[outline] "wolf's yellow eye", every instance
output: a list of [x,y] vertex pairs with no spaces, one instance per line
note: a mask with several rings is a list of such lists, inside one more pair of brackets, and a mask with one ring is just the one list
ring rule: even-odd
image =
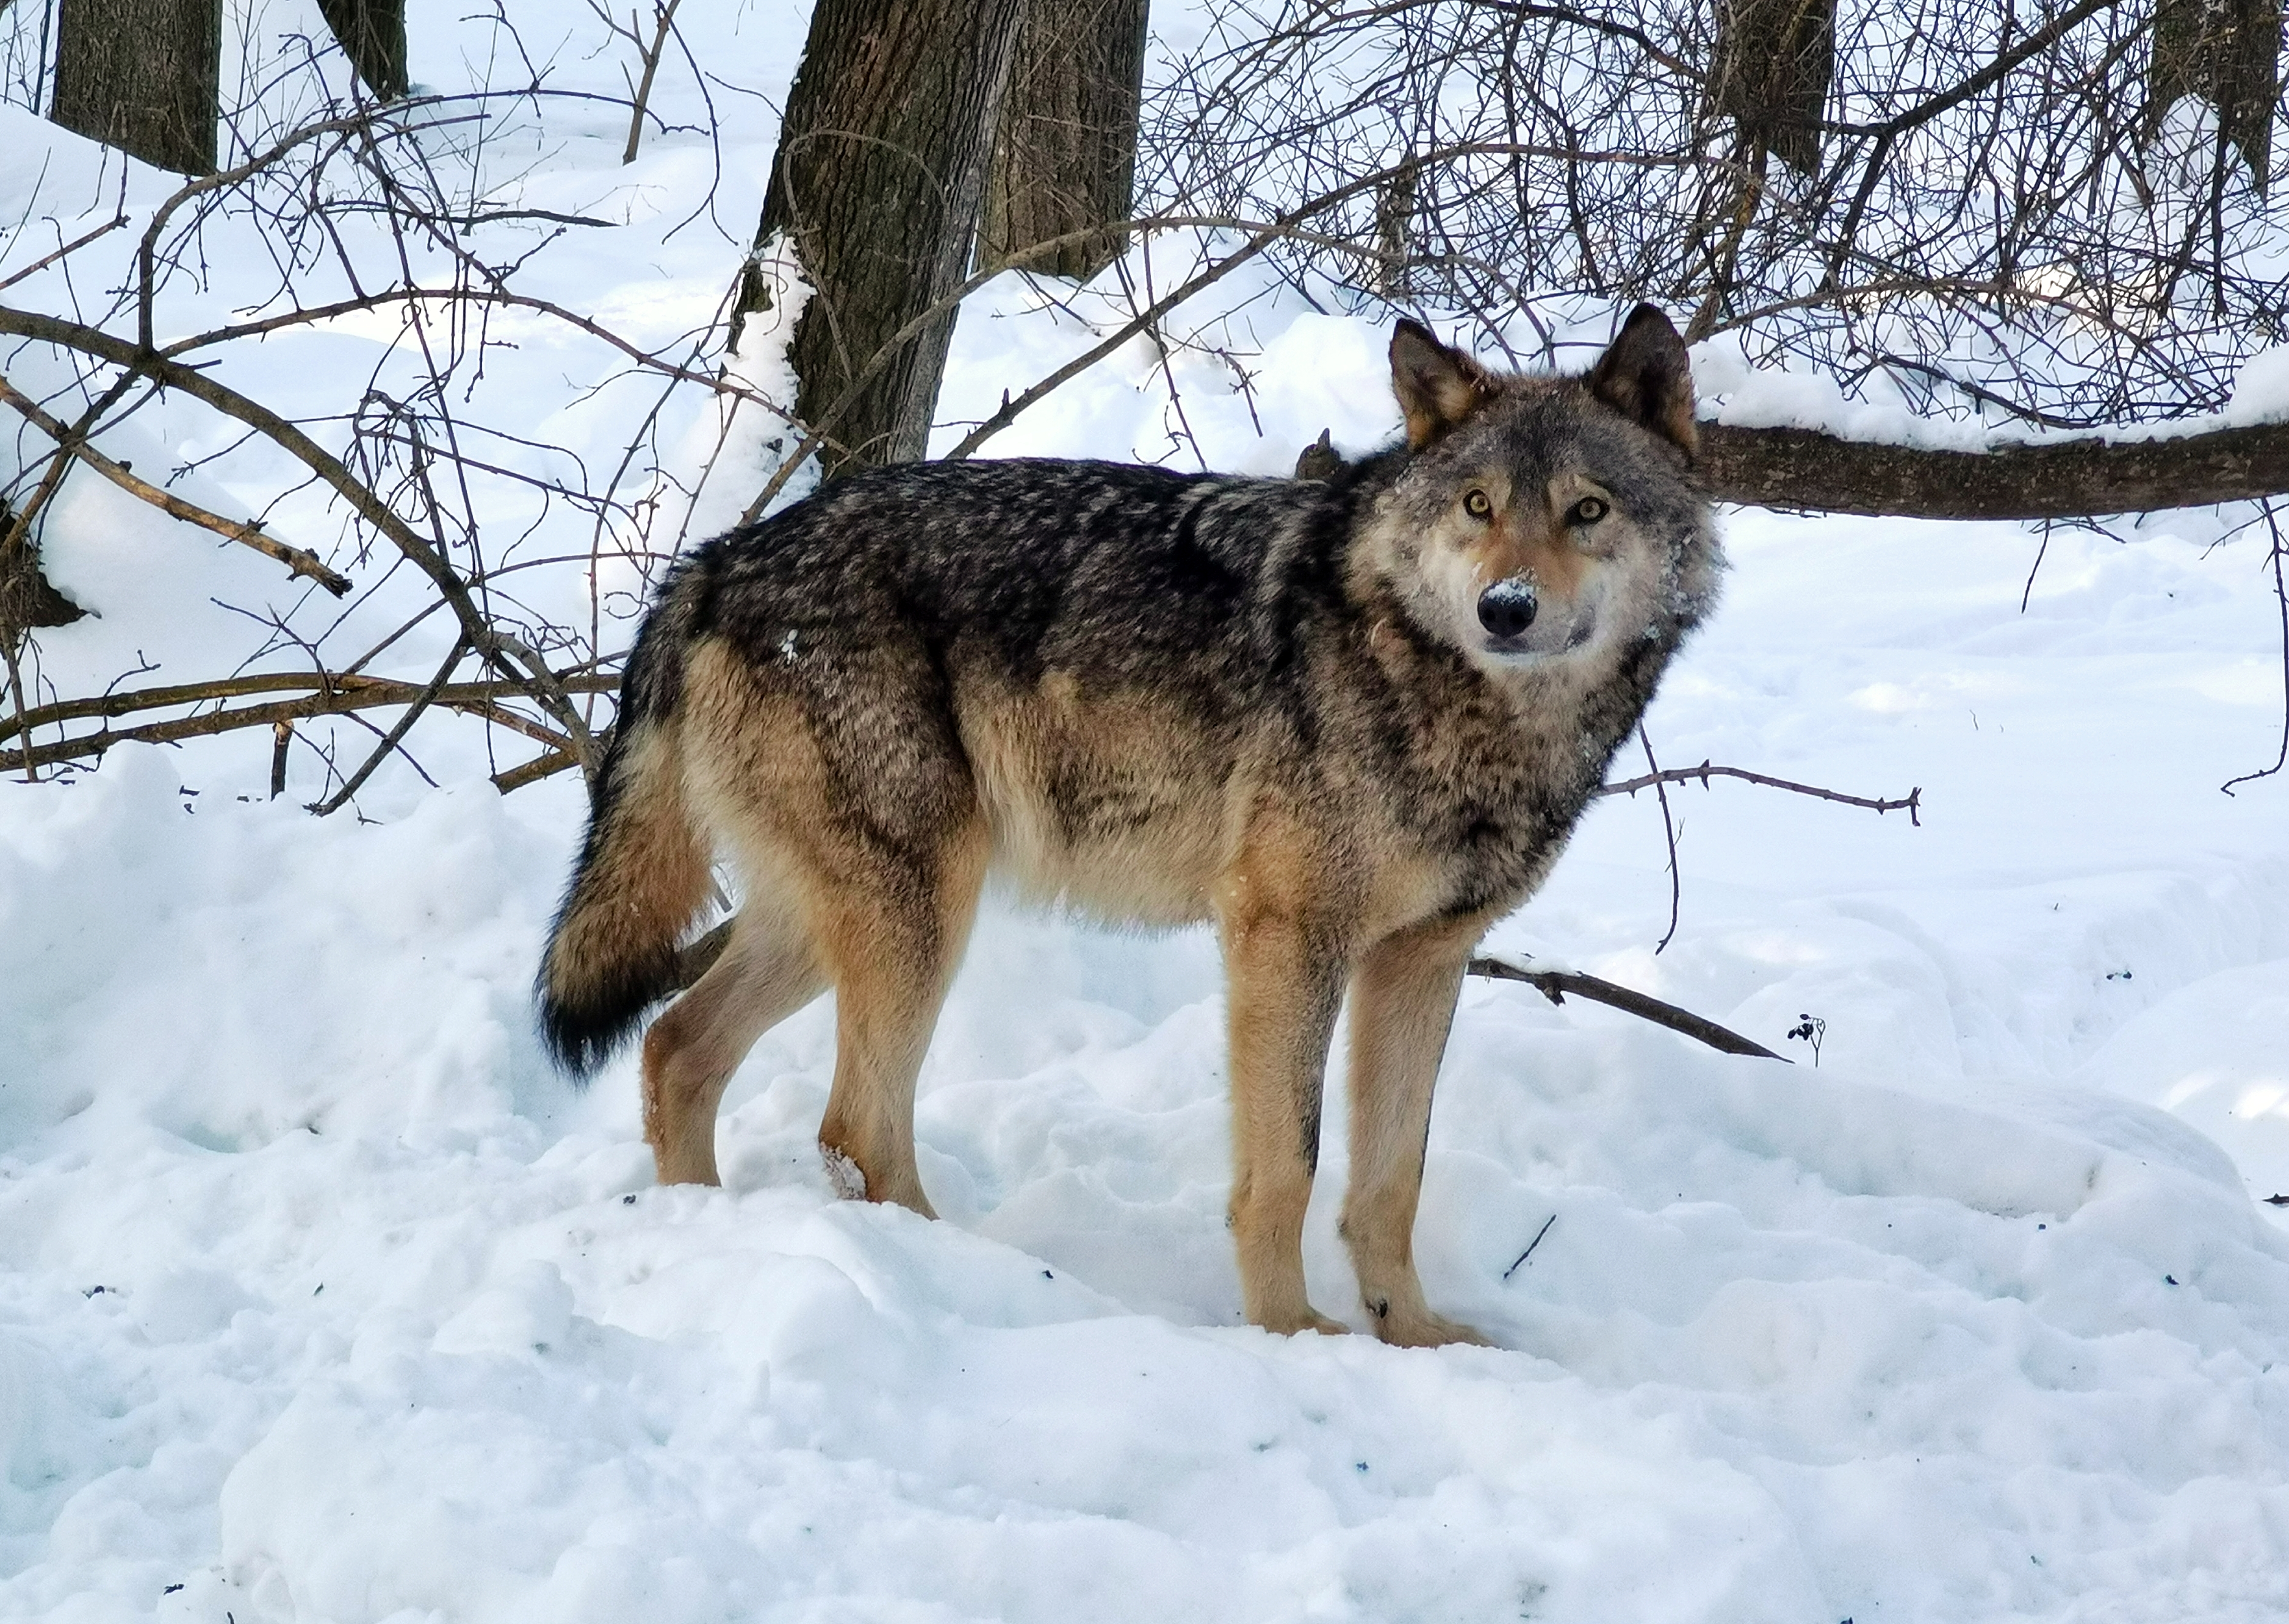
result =
[[1600,498],[1585,497],[1573,506],[1567,513],[1567,521],[1573,525],[1586,525],[1594,523],[1605,517],[1610,510],[1608,503]]
[[1494,506],[1487,493],[1480,490],[1472,489],[1464,498],[1464,506],[1466,513],[1473,518],[1483,520],[1491,516]]

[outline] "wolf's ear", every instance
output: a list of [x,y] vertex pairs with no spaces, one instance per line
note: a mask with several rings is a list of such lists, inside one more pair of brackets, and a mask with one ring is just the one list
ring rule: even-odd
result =
[[1389,346],[1394,393],[1402,410],[1409,449],[1419,449],[1462,421],[1494,393],[1494,378],[1472,358],[1440,342],[1429,330],[1410,319],[1400,319]]
[[1679,446],[1690,458],[1697,453],[1695,401],[1687,347],[1668,318],[1651,304],[1639,304],[1589,374],[1586,382],[1593,395],[1627,418]]

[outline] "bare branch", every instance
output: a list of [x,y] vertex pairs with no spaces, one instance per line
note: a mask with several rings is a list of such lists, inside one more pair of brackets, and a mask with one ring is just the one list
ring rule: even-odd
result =
[[1659,769],[1625,780],[1607,784],[1593,792],[1596,797],[1634,793],[1642,789],[1665,784],[1698,782],[1705,790],[1712,777],[1728,777],[1832,801],[1867,808],[1881,813],[1902,808],[1910,812],[1911,824],[1919,826],[1920,787],[1913,788],[1904,800],[1881,800],[1859,797],[1735,768],[1713,766],[1706,760],[1698,768]]
[[293,576],[310,578],[338,598],[348,594],[353,582],[324,564],[315,554],[280,541],[264,533],[257,522],[228,521],[156,486],[96,450],[69,426],[51,416],[0,375],[0,401],[17,410],[66,451],[124,490],[174,517],[202,527],[285,564]]
[[1535,987],[1554,1004],[1561,1004],[1568,992],[1622,1010],[1680,1033],[1726,1054],[1787,1061],[1785,1057],[1704,1017],[1598,977],[1574,971],[1528,969],[1500,959],[1480,957],[1471,959],[1467,972],[1475,976],[1522,983]]
[[[170,743],[257,727],[420,702],[427,689],[421,684],[369,676],[331,677],[323,673],[283,673],[113,695],[28,711],[20,719],[0,717],[0,737],[28,737],[40,728],[76,716],[111,716],[263,692],[294,691],[298,697],[269,704],[227,708],[127,728],[102,728],[46,744],[0,751],[0,771],[94,758],[124,743]],[[529,696],[524,684],[495,681],[442,685],[427,702],[481,718],[532,739],[555,752],[570,752],[568,736],[509,708],[503,701]],[[618,678],[589,676],[562,679],[562,686],[580,691],[606,691],[618,686]]]
[[591,771],[597,759],[593,738],[562,689],[533,653],[503,637],[478,609],[439,548],[419,536],[370,489],[293,423],[196,370],[84,324],[0,306],[0,331],[43,340],[94,355],[182,391],[267,436],[333,489],[429,577],[456,614],[470,643],[506,675],[517,681],[562,725]]

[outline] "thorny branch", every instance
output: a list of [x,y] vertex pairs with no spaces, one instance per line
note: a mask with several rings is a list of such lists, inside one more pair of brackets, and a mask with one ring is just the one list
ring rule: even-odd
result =
[[1706,760],[1697,768],[1657,769],[1631,778],[1606,784],[1594,792],[1599,796],[1632,794],[1643,789],[1667,784],[1699,783],[1705,790],[1712,777],[1731,778],[1884,813],[1900,808],[1910,811],[1911,823],[1919,827],[1920,787],[1912,788],[1907,797],[1893,800],[1856,796],[1735,768],[1713,766]]

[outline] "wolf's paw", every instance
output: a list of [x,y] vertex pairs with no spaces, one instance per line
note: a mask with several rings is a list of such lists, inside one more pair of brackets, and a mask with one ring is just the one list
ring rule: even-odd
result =
[[1292,1335],[1312,1331],[1326,1336],[1350,1334],[1351,1327],[1307,1307],[1298,1315],[1283,1315],[1260,1322],[1264,1329],[1279,1334]]
[[822,1161],[829,1182],[838,1198],[844,1200],[865,1200],[868,1197],[867,1181],[865,1174],[853,1158],[837,1149],[822,1143],[820,1149]]
[[1374,1326],[1378,1338],[1387,1344],[1402,1347],[1432,1347],[1457,1344],[1493,1347],[1497,1345],[1472,1326],[1423,1310],[1406,1316],[1395,1311],[1376,1315]]

